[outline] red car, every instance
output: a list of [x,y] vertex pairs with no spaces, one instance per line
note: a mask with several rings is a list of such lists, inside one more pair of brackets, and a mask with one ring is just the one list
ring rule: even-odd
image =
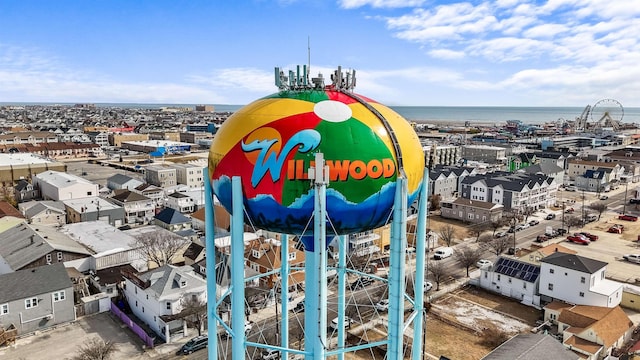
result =
[[598,240],[598,236],[587,232],[579,232],[581,233],[577,233],[586,237],[591,241],[595,241]]
[[637,221],[638,219],[638,217],[633,215],[619,215],[619,220],[632,221]]
[[575,236],[568,236],[567,239],[569,241],[578,244],[588,245],[591,242],[585,237],[581,236],[577,236],[573,235]]
[[609,233],[616,233],[620,234],[623,232],[624,228],[624,226],[620,224],[613,224],[608,230]]

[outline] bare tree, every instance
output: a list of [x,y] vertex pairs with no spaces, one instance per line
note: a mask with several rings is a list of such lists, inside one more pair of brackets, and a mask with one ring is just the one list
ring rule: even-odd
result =
[[467,231],[468,235],[474,237],[477,243],[479,239],[482,234],[490,228],[490,224],[486,222],[470,225]]
[[503,226],[507,225],[508,221],[504,218],[502,217],[496,220],[492,220],[489,225],[493,232],[492,235],[496,236],[495,235],[496,231]]
[[173,258],[189,241],[189,240],[165,230],[158,230],[160,231],[151,232],[138,235],[131,246],[138,249],[147,257],[147,260],[155,263],[159,266],[171,263]]
[[72,360],[106,360],[110,358],[117,349],[114,343],[110,341],[104,341],[98,338],[92,338],[92,339],[85,341],[83,345],[81,345],[78,351],[78,354],[73,357]]
[[461,264],[466,270],[466,276],[469,277],[469,268],[475,264],[481,258],[481,254],[480,250],[472,248],[465,246],[459,248],[454,251],[454,256]]
[[203,326],[206,320],[207,314],[207,304],[201,300],[196,296],[186,296],[181,299],[182,310],[181,315],[194,325],[198,331],[198,335],[202,335]]
[[598,212],[598,220],[599,222],[602,213],[607,210],[608,207],[606,203],[602,202],[596,202],[591,204],[590,204],[589,208]]
[[506,236],[497,238],[492,236],[488,234],[485,234],[480,237],[479,241],[482,245],[487,247],[491,249],[496,255],[499,255],[505,251],[508,247],[508,240]]
[[439,229],[438,233],[441,239],[445,242],[447,246],[451,246],[452,243],[456,236],[456,232],[454,227],[449,224],[445,225]]
[[521,214],[524,218],[525,222],[527,222],[530,215],[534,214],[536,210],[534,207],[525,207]]
[[439,194],[433,194],[428,197],[429,210],[433,211],[438,210],[440,209],[441,201],[441,195]]
[[436,291],[438,291],[440,284],[446,277],[450,275],[449,270],[444,266],[442,262],[436,261],[429,261],[428,267],[428,271],[436,284]]
[[568,216],[565,220],[565,224],[567,227],[567,232],[570,233],[570,230],[572,226],[577,226],[582,225],[582,220],[580,217],[572,215],[573,216]]

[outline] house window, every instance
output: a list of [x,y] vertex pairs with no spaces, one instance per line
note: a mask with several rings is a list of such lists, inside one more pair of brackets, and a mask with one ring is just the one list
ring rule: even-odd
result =
[[581,277],[581,282],[583,285],[586,281],[585,277]]
[[0,305],[0,316],[3,315],[4,315],[9,313],[9,308],[8,303],[5,303]]
[[57,259],[58,261],[62,261],[63,259],[63,253],[61,252],[57,252]]
[[554,273],[554,269],[549,269],[549,271],[552,275]]
[[525,281],[523,284],[523,289],[526,289],[527,287],[527,285]]
[[497,276],[497,280],[500,281],[501,279],[501,275],[498,274]]
[[553,285],[554,284],[550,283],[548,285],[548,290],[553,291]]
[[488,278],[488,272],[484,272],[484,275],[485,279]]
[[52,261],[52,255],[50,254],[46,254],[46,261],[49,265]]
[[512,279],[510,278],[508,278],[508,283],[511,283],[512,281]]
[[135,307],[138,307],[138,302],[136,299],[135,303]]
[[166,302],[166,308],[167,310],[171,310],[171,302]]
[[24,300],[26,301],[25,302],[25,309],[29,309],[35,307],[37,307],[38,303],[38,299],[35,297]]
[[143,305],[142,310],[142,312],[145,313],[145,309]]
[[55,292],[51,295],[53,296],[53,301],[56,302],[65,300],[65,291],[57,291],[59,292]]
[[580,292],[579,295],[580,297],[584,297],[584,292]]
[[288,254],[288,259],[291,260],[295,260],[296,258],[296,253],[294,252]]

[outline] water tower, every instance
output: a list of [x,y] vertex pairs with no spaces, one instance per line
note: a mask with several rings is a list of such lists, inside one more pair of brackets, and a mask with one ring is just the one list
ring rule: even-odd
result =
[[[255,101],[237,111],[222,124],[211,145],[206,192],[206,246],[208,295],[209,359],[228,358],[234,359],[257,358],[262,351],[278,351],[283,358],[325,359],[331,355],[344,360],[344,354],[370,348],[385,348],[387,359],[399,359],[411,354],[411,358],[418,359],[422,357],[424,258],[425,254],[427,177],[422,147],[411,125],[390,108],[353,92],[356,80],[355,71],[343,72],[340,66],[331,76],[330,84],[326,85],[322,74],[310,80],[306,66],[298,66],[295,72],[274,69],[278,92]],[[388,313],[384,319],[386,332],[382,338],[354,345],[347,343],[347,326],[330,326],[333,318],[340,324],[350,324],[347,308],[358,301],[353,289],[347,289],[347,277],[353,275],[372,278],[389,285],[385,294],[389,301]],[[391,224],[388,263],[388,277],[384,278],[347,266],[348,238],[354,234],[370,231]],[[256,290],[255,284],[272,284],[275,280],[280,290],[274,303],[276,317],[260,324],[257,333],[246,320],[251,314],[247,300],[247,290]],[[407,208],[419,199],[415,263],[415,294],[405,294]],[[214,245],[213,194],[231,215],[229,246],[224,250]],[[289,290],[296,274],[304,276],[304,321],[289,312]],[[245,226],[279,236],[279,240],[253,243],[244,237]],[[220,291],[215,268],[222,269],[221,262],[229,263],[230,284],[224,292]],[[261,257],[263,252],[276,267],[267,270],[257,262],[248,267],[247,257]],[[303,337],[291,345],[290,325],[297,320],[301,325]],[[406,347],[404,332],[409,324],[413,325],[413,341],[410,349]],[[329,264],[327,255],[329,242],[337,249],[335,262]],[[304,252],[304,262],[291,267],[296,249]],[[328,274],[335,274],[337,285],[328,295]],[[405,321],[405,300],[414,305]],[[288,246],[294,237],[301,245],[295,249]],[[230,312],[223,316],[224,304],[230,304]],[[269,253],[267,246],[278,246],[278,251]],[[247,252],[247,245],[258,250],[255,254]],[[361,329],[369,325],[358,319]]]

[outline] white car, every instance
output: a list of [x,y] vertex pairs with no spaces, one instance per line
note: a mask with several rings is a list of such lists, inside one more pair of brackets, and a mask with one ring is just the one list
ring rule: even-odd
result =
[[476,264],[477,268],[482,269],[487,267],[491,267],[493,264],[493,262],[485,259],[480,259]]
[[376,310],[381,311],[387,311],[389,307],[389,300],[387,299],[383,299],[374,305],[374,306]]
[[640,265],[640,254],[626,254],[624,255],[623,256],[624,260],[635,263],[639,263]]
[[433,288],[433,284],[431,282],[427,281],[424,284],[424,292],[428,292],[429,291]]
[[495,237],[498,238],[499,238],[503,237],[507,235],[507,232],[505,231],[499,231],[495,233]]
[[[347,328],[351,326],[352,323],[354,323],[354,321],[353,319],[349,317],[345,317],[344,320],[343,324],[343,328]],[[333,329],[337,330],[338,328],[338,316],[331,321],[330,326]]]

